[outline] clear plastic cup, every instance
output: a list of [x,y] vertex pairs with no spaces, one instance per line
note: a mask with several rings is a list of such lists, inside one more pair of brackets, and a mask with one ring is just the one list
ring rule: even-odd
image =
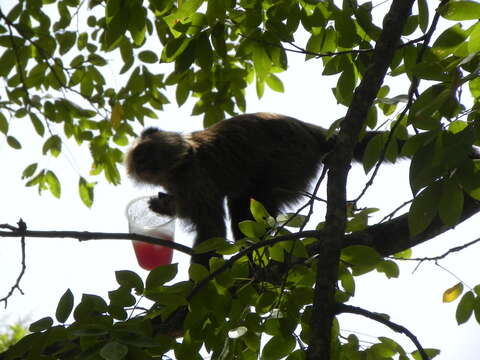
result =
[[[175,225],[175,218],[158,214],[149,209],[148,202],[150,195],[132,200],[126,207],[126,214],[129,226],[129,232],[159,238],[165,240],[174,241]],[[133,240],[132,243],[138,263],[144,270],[151,270],[162,265],[170,264],[172,260],[173,249],[159,245]]]

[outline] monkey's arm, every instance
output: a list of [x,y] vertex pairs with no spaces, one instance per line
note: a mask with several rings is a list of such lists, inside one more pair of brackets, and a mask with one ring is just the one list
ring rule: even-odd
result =
[[159,214],[163,215],[172,216],[172,217],[176,215],[176,211],[175,200],[174,196],[159,191],[158,196],[150,198],[149,203],[149,208],[153,211]]

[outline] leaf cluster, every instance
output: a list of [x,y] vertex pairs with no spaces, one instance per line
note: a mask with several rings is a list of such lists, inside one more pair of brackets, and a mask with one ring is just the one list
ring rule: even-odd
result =
[[[274,220],[261,204],[252,200],[251,207],[254,219],[241,227],[248,237],[239,244],[232,245],[215,238],[195,248],[196,252],[219,250],[224,253],[231,252],[232,247],[256,248],[240,257],[225,260],[215,257],[210,260],[210,272],[200,265],[192,263],[189,273],[190,281],[172,282],[177,274],[177,264],[158,267],[150,272],[145,282],[133,271],[116,271],[116,277],[119,287],[108,293],[108,299],[85,293],[76,305],[72,291],[67,290],[60,299],[54,318],[46,317],[30,325],[31,334],[0,356],[1,359],[41,358],[84,359],[153,359],[166,354],[174,354],[176,359],[201,359],[205,353],[215,360],[239,357],[243,359],[305,359],[304,348],[309,345],[311,316],[317,260],[307,254],[306,247],[315,239],[307,238],[275,243],[274,233],[290,234],[290,229],[302,226],[305,219],[298,215],[286,214]],[[371,247],[351,246],[344,249],[338,274],[339,284],[335,299],[342,304],[355,295],[355,277],[375,270],[389,277],[398,277],[398,267],[394,261],[382,259]],[[367,347],[352,333],[345,342],[340,339],[340,324],[336,321],[333,331],[332,350],[335,358],[368,356],[373,359],[387,359],[399,355],[404,359],[417,358],[415,354],[409,355],[396,341],[386,338],[379,338],[379,343]],[[143,298],[153,301],[153,307],[142,308],[139,301]]]

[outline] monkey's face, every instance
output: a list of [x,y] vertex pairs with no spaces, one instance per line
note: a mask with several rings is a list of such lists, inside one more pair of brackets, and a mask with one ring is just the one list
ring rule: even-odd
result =
[[172,169],[179,165],[188,153],[189,145],[180,134],[172,132],[167,132],[152,128],[147,128],[135,142],[127,154],[126,161],[127,172],[131,177],[140,182],[165,186],[168,182],[168,176]]

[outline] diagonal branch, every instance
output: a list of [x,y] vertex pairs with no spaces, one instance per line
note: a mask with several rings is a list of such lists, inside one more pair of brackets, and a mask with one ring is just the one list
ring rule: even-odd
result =
[[411,331],[404,327],[387,319],[383,316],[377,313],[374,313],[364,309],[357,307],[344,304],[337,304],[337,313],[350,313],[360,315],[381,323],[396,332],[405,334],[416,346],[423,360],[429,360],[430,358],[427,354],[415,335]]

